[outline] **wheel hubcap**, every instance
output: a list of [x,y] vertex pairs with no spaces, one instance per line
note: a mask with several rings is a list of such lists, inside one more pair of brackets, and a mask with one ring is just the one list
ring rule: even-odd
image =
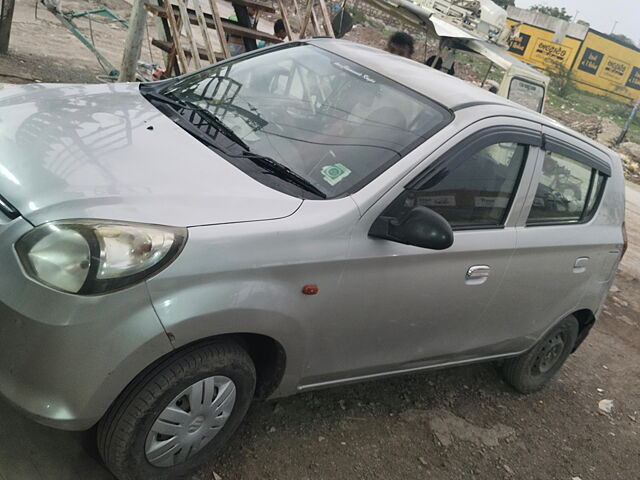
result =
[[235,385],[232,380],[224,376],[213,376],[198,381],[187,388],[172,400],[166,408],[162,411],[153,424],[146,438],[145,449],[146,458],[153,465],[157,467],[171,467],[185,462],[199,451],[213,439],[224,426],[231,414],[235,403],[236,391]]
[[559,333],[547,341],[540,350],[533,365],[534,369],[534,373],[538,373],[543,374],[549,371],[556,364],[562,353],[564,351],[565,341],[562,333]]

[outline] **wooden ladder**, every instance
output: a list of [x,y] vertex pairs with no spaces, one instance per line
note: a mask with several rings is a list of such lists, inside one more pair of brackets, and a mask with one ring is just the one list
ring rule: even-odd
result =
[[[167,53],[165,75],[188,73],[192,63],[195,69],[232,57],[227,40],[228,35],[263,41],[274,44],[283,42],[271,33],[263,32],[256,29],[260,13],[279,13],[283,21],[288,39],[293,39],[289,20],[283,0],[275,0],[270,3],[252,0],[233,0],[234,8],[237,12],[252,8],[257,12],[253,25],[244,25],[227,19],[221,18],[216,0],[155,0],[158,4],[145,3],[145,9],[161,19],[163,38],[153,38],[152,44]],[[210,34],[211,30],[215,30],[220,50],[215,49]],[[203,11],[203,2],[207,2],[211,13]],[[195,32],[200,32],[201,45],[196,38]],[[183,36],[186,37],[186,46]]]
[[[328,10],[325,0],[307,0],[304,16],[302,22],[300,34],[300,38],[305,38],[309,24],[313,26],[314,33],[311,35],[321,35],[321,27],[324,31],[325,35],[334,38],[335,36]],[[315,13],[319,7],[320,17]],[[318,21],[322,18],[322,22]]]

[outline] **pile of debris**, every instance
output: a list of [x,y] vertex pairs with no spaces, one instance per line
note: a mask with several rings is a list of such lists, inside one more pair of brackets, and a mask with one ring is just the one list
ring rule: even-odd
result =
[[572,122],[569,126],[573,129],[592,139],[597,139],[602,130],[602,122],[598,117],[594,116],[590,116],[586,118],[587,119]]
[[625,142],[614,148],[622,155],[625,171],[625,176],[630,180],[637,184],[640,184],[640,144],[632,142]]
[[595,116],[591,116],[585,119],[568,124],[573,129],[613,149],[621,154],[626,178],[636,183],[640,184],[640,144],[628,141],[617,145],[615,143],[622,131],[620,127],[611,120],[607,118],[602,118]]

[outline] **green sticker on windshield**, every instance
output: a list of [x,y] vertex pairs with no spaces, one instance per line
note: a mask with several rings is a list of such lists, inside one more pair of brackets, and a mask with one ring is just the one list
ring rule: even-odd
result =
[[325,181],[332,186],[334,186],[348,176],[352,172],[347,167],[340,163],[337,163],[333,165],[329,165],[322,167],[321,172]]

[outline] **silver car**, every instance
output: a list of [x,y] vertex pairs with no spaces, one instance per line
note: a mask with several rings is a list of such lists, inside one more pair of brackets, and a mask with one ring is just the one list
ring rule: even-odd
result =
[[624,250],[624,184],[620,159],[612,152],[534,112],[410,60],[344,41],[318,39],[290,43],[237,57],[189,75],[153,84],[72,85],[29,85],[0,93],[0,390],[3,396],[37,421],[60,429],[81,430],[97,425],[97,443],[105,463],[119,479],[173,478],[190,472],[222,446],[237,428],[254,398],[274,398],[334,385],[481,361],[498,361],[508,382],[524,394],[542,388],[586,337],[600,310]]

